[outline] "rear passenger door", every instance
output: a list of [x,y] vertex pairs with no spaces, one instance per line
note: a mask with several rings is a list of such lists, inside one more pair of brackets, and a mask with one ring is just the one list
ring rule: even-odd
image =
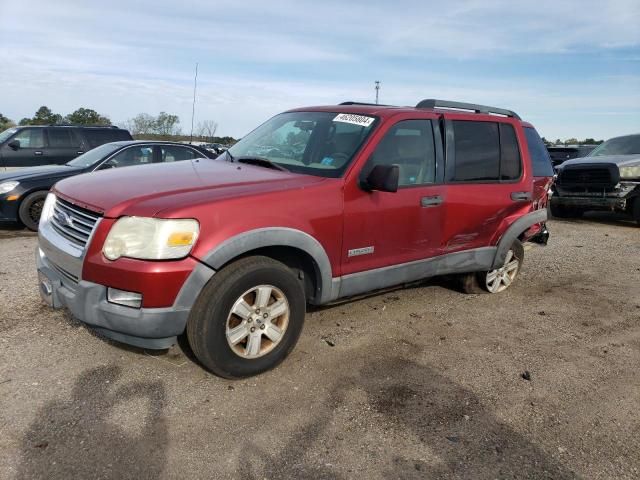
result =
[[503,231],[506,218],[522,210],[528,210],[531,204],[532,186],[531,174],[524,166],[522,153],[519,144],[524,144],[515,122],[507,119],[494,121],[471,119],[467,116],[446,115],[446,167],[445,180],[447,184],[446,218],[443,231],[443,253],[472,249],[492,245],[497,239],[497,233]]
[[81,146],[81,141],[77,136],[72,128],[62,127],[56,128],[47,128],[48,143],[47,158],[49,164],[63,164],[73,159],[84,152]]

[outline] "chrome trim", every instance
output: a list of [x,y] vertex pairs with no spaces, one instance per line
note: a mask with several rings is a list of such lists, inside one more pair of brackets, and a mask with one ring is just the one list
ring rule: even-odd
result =
[[[41,219],[38,232],[39,244],[39,254],[47,259],[49,263],[61,276],[74,284],[78,284],[82,279],[82,270],[85,254],[102,219],[100,215],[96,213],[96,220],[90,233],[82,235],[73,230],[65,229],[53,218],[53,211],[51,217]],[[91,215],[78,211],[67,201],[59,202],[57,197],[53,208],[72,210],[78,215],[83,214],[89,219]]]

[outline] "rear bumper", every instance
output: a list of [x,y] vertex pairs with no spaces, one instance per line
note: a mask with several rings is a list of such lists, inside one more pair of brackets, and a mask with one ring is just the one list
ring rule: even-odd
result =
[[143,348],[154,349],[168,348],[176,342],[176,337],[184,331],[190,310],[202,288],[213,274],[213,270],[201,264],[194,270],[185,283],[173,306],[164,308],[135,308],[114,304],[107,301],[107,286],[83,280],[75,282],[66,276],[48,260],[43,251],[38,247],[36,251],[36,258],[41,298],[53,309],[65,308],[77,319],[88,325],[105,336],[117,341]]

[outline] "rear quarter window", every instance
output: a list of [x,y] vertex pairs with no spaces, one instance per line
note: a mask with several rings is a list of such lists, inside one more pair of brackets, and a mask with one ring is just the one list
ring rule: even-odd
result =
[[527,144],[532,164],[533,176],[538,177],[550,177],[554,175],[554,172],[549,154],[542,140],[535,129],[531,127],[524,127]]
[[95,148],[95,147],[106,143],[118,141],[131,140],[132,138],[128,131],[119,129],[112,129],[108,128],[100,129],[93,129],[89,128],[87,129],[83,129],[83,133],[91,148]]

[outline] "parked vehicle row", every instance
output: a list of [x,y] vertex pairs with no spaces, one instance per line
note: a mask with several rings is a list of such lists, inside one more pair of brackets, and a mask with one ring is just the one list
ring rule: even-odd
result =
[[598,146],[596,145],[576,145],[572,146],[548,146],[547,149],[550,155],[553,166],[555,168],[559,167],[564,162],[571,159],[586,157]]
[[25,168],[2,174],[0,172],[0,222],[19,222],[31,230],[37,230],[41,213],[48,191],[54,184],[62,179],[95,171],[132,166],[163,163],[202,158],[215,158],[217,155],[202,147],[171,142],[143,141],[130,140],[103,144],[62,165],[53,165]]
[[[533,126],[508,109],[426,99],[412,108],[349,103],[296,109],[277,115],[243,138],[215,161],[192,160],[125,169],[108,169],[61,180],[52,187],[42,210],[36,259],[42,297],[52,308],[67,308],[77,318],[114,340],[147,348],[166,349],[185,331],[193,352],[206,368],[221,376],[235,378],[253,375],[274,367],[291,352],[301,333],[307,304],[320,305],[437,275],[456,275],[466,292],[500,293],[516,280],[524,258],[523,241],[546,241],[546,198],[554,174],[547,151]],[[153,146],[153,158],[158,158],[163,147]]]

